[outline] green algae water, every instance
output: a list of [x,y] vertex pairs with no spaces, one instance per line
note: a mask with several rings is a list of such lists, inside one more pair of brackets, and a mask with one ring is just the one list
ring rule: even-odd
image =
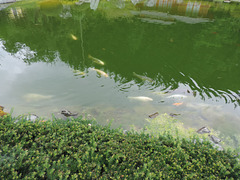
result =
[[148,123],[145,119],[157,111],[160,115],[166,113],[172,115],[187,128],[199,128],[203,126],[207,126],[230,138],[232,143],[238,148],[240,141],[240,35],[240,4],[236,2],[229,3],[203,1],[157,0],[142,1],[138,0],[126,1],[93,1],[82,3],[76,3],[72,1],[44,0],[46,1],[22,1],[0,9],[0,75],[1,79],[0,92],[0,103],[8,112],[13,108],[13,115],[32,113],[45,118],[51,118],[53,113],[56,117],[61,117],[61,110],[66,109],[88,118],[96,118],[99,123],[106,124],[113,120],[113,127],[122,127],[127,130],[132,126],[138,130]]

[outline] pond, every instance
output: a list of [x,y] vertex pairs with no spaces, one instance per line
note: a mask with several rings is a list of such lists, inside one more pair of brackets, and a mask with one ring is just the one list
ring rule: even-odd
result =
[[203,1],[165,0],[151,0],[143,1],[139,0],[125,1],[121,0],[81,2],[71,1],[47,0],[43,1],[21,1],[0,10],[0,75],[1,79],[0,94],[1,104],[9,112],[13,107],[13,115],[32,113],[45,118],[51,118],[53,113],[56,117],[61,117],[61,110],[66,109],[88,118],[96,118],[100,124],[107,124],[113,119],[112,127],[132,128],[140,129],[147,123],[146,118],[157,111],[160,115],[166,113],[173,116],[187,127],[198,128],[207,126],[230,138],[235,145],[239,147],[240,135],[240,6],[237,2],[228,3]]

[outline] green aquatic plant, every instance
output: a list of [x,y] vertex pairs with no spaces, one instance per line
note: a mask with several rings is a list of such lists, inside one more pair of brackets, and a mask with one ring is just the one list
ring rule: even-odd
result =
[[[222,146],[227,149],[229,148],[233,150],[239,151],[239,147],[236,147],[236,141],[240,143],[240,137],[236,135],[234,138],[221,134],[220,132],[208,127],[210,131],[210,133],[205,133],[201,134],[197,133],[197,129],[193,128],[188,128],[184,127],[184,124],[175,118],[167,114],[162,114],[153,119],[149,119],[151,118],[145,119],[150,123],[144,128],[144,132],[153,136],[157,137],[162,135],[169,134],[175,138],[180,139],[201,139],[201,141],[207,141],[211,142],[211,139],[209,135],[216,137],[220,137],[221,141],[221,146]],[[218,144],[214,147],[219,148]]]
[[[174,118],[167,114],[162,114],[153,119],[146,119],[149,123],[145,128],[145,132],[150,134],[154,136],[157,136],[167,134],[171,134],[173,137],[178,138],[188,138],[188,139],[198,135],[196,132],[196,129],[190,128],[187,129],[185,128],[183,123]],[[198,136],[201,137],[206,137],[206,135],[201,135],[203,136]]]

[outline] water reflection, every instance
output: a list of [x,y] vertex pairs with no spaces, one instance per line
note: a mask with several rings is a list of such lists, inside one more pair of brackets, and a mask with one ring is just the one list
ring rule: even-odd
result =
[[[239,37],[236,38],[235,33],[223,33],[229,31],[227,19],[215,19],[216,22],[209,25],[204,24],[193,26],[188,26],[179,22],[190,24],[213,22],[213,20],[204,17],[209,17],[209,11],[210,3],[206,2],[188,2],[171,0],[163,1],[132,1],[140,10],[132,10],[133,18],[138,18],[143,22],[154,23],[150,25],[137,21],[129,22],[129,19],[122,19],[120,28],[118,21],[110,23],[96,12],[83,11],[76,6],[64,6],[58,1],[44,1],[40,3],[40,9],[29,9],[23,10],[18,7],[9,9],[9,19],[18,18],[8,24],[1,24],[3,28],[2,33],[5,48],[10,52],[16,52],[23,49],[19,44],[27,44],[35,53],[34,57],[30,56],[24,60],[30,63],[36,61],[45,61],[52,62],[57,51],[62,61],[68,63],[72,68],[84,71],[90,67],[94,67],[102,71],[109,71],[119,75],[114,79],[124,84],[133,80],[140,85],[146,84],[144,80],[138,79],[142,76],[154,79],[154,83],[150,83],[151,88],[159,87],[177,89],[180,82],[188,85],[194,90],[198,91],[202,98],[209,97],[223,97],[227,102],[239,103],[239,97],[235,95],[239,93],[238,80],[234,77],[238,77],[238,61],[239,47],[235,45],[239,42]],[[10,25],[16,28],[27,26],[34,32],[30,34],[22,28],[20,33],[28,35],[29,36],[19,36],[19,30],[11,32],[11,36],[8,37],[8,25]],[[100,68],[89,59],[89,53],[98,58],[104,59],[106,66]],[[88,1],[95,6],[101,6],[99,1]],[[154,25],[155,24],[172,25],[172,28]],[[232,57],[227,62],[225,58],[229,53]],[[148,8],[150,7],[159,8],[151,12]],[[224,22],[226,29],[219,28]],[[230,27],[237,30],[237,24]],[[225,73],[231,71],[231,78]],[[234,18],[230,21],[234,24]],[[69,28],[74,24],[75,28]],[[196,17],[186,17],[196,15]],[[2,19],[2,23],[7,22]],[[97,23],[87,23],[89,22],[99,22]],[[223,44],[227,44],[227,49]],[[124,29],[128,30],[127,34]],[[134,73],[139,75],[138,77]]]
[[[100,122],[110,118],[106,115],[115,115],[119,124],[124,124],[129,119],[133,122],[140,118],[139,124],[143,123],[145,117],[154,112],[180,114],[178,118],[185,122],[198,127],[205,123],[219,126],[232,127],[237,133],[239,122],[239,63],[240,49],[239,21],[235,9],[220,10],[212,3],[204,1],[150,1],[135,1],[130,2],[122,1],[91,1],[77,5],[66,5],[57,1],[47,4],[43,1],[39,6],[30,8],[14,7],[0,12],[0,28],[1,47],[0,60],[2,77],[7,77],[3,80],[7,85],[1,88],[2,100],[7,103],[7,96],[15,100],[11,106],[24,106],[26,111],[39,110],[46,116],[45,112],[57,112],[64,106],[70,107],[73,112],[80,109],[100,117]],[[13,58],[21,71],[21,76],[14,65],[12,66],[9,57]],[[10,85],[10,74],[16,78]],[[150,100],[145,104],[136,100]],[[227,119],[233,119],[230,125]],[[32,66],[26,66],[23,61]],[[3,72],[5,67],[9,72]],[[235,111],[231,106],[235,104]],[[9,66],[15,67],[12,71]]]

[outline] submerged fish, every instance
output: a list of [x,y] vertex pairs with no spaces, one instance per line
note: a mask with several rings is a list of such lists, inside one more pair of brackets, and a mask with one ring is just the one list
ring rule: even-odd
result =
[[170,92],[159,91],[155,91],[151,93],[153,93],[153,94],[161,96],[166,96],[167,92],[168,93]]
[[77,113],[73,113],[67,110],[63,109],[61,112],[61,114],[62,114],[67,117],[72,116],[77,116],[79,114]]
[[222,140],[217,137],[213,135],[209,135],[210,138],[214,143],[219,144],[217,143],[222,142],[220,141]]
[[82,75],[83,77],[86,73],[85,72],[77,70],[73,70],[73,72],[76,74],[74,76]]
[[132,96],[128,97],[130,99],[142,101],[146,102],[149,101],[153,101],[153,99],[149,97],[143,96],[139,96],[131,97]]
[[170,113],[169,116],[173,117],[181,115],[182,114]]
[[156,112],[152,114],[147,117],[154,119],[152,118],[154,118],[158,116],[159,114],[160,113]]
[[92,68],[92,69],[98,73],[100,75],[106,77],[108,77],[108,73],[107,75],[104,71],[98,69]]
[[90,55],[88,55],[89,60],[90,59],[95,63],[102,65],[104,65],[104,62],[99,59],[94,57]]
[[206,127],[203,127],[199,129],[198,128],[197,133],[201,134],[208,133],[212,132]]
[[54,96],[50,95],[44,95],[33,93],[29,93],[23,96],[23,97],[25,101],[30,102],[36,102],[37,101],[50,99]]
[[77,40],[78,39],[75,35],[71,34],[71,36],[73,40]]
[[179,106],[183,104],[183,102],[179,102],[181,103],[173,103],[174,106]]
[[175,95],[171,95],[166,98],[172,98],[183,99],[188,97],[186,95],[178,94],[173,94]]
[[138,78],[142,80],[142,81],[146,81],[153,82],[153,79],[149,78],[150,77],[140,75],[134,72],[133,71],[133,75]]

